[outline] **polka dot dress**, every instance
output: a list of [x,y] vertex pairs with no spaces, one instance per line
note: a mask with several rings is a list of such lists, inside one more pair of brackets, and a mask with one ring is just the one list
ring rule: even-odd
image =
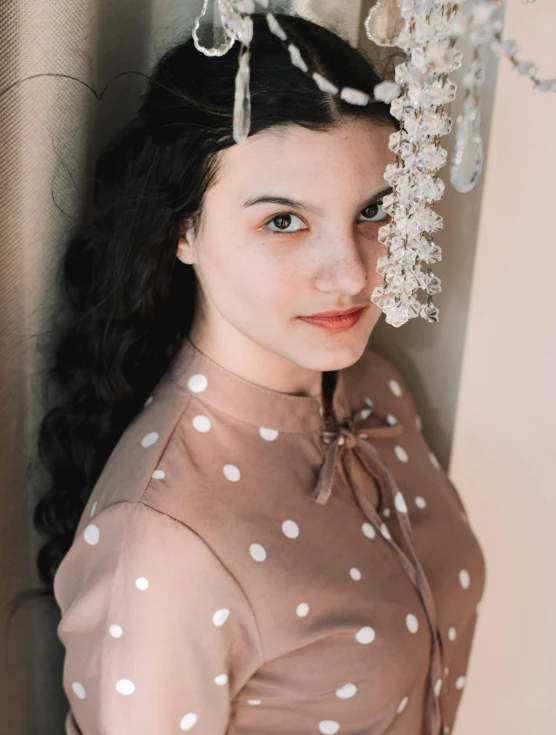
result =
[[[377,351],[369,347],[357,363],[337,373],[326,413],[316,399],[268,390],[237,376],[199,352],[187,338],[178,357],[119,441],[82,514],[73,544],[56,573],[54,591],[63,616],[57,631],[65,650],[63,685],[70,704],[65,733],[181,733],[248,735],[373,732],[438,735],[451,732],[469,674],[468,665],[486,579],[485,559],[460,496],[424,436],[421,417],[397,367]],[[366,477],[352,474],[354,453]]]

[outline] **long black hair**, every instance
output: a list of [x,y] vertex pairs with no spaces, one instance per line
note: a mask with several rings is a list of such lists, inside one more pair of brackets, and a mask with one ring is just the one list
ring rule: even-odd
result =
[[[46,413],[39,428],[38,455],[52,480],[34,507],[33,523],[45,540],[37,556],[37,570],[44,588],[35,588],[16,596],[9,618],[27,598],[53,596],[53,577],[73,541],[78,522],[98,477],[122,434],[171,364],[193,322],[197,285],[192,267],[178,260],[176,253],[182,219],[188,221],[196,233],[202,220],[203,196],[218,171],[218,151],[232,146],[234,85],[241,45],[237,41],[224,56],[207,57],[195,48],[192,37],[168,50],[159,60],[150,78],[137,116],[109,141],[96,162],[92,210],[70,232],[59,270],[60,290],[69,318],[53,350],[53,362],[46,375],[60,396],[59,403]],[[275,125],[296,124],[312,130],[327,130],[350,118],[368,119],[380,126],[399,128],[386,103],[373,101],[373,87],[381,81],[369,59],[333,30],[296,15],[274,14],[288,37],[287,43],[270,31],[264,13],[252,15],[254,27],[250,61],[251,135]],[[321,90],[311,76],[315,70],[335,85],[356,88],[370,95],[371,101],[364,106],[347,103],[341,97]],[[292,63],[287,44],[294,42],[309,68],[306,72]]]

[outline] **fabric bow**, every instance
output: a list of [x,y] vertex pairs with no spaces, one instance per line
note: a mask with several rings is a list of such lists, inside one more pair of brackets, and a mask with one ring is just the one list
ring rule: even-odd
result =
[[403,427],[398,421],[395,425],[365,426],[365,421],[372,415],[386,423],[386,414],[365,408],[357,411],[350,417],[345,419],[332,430],[321,430],[321,436],[324,442],[328,445],[323,463],[320,470],[317,484],[314,494],[315,501],[325,505],[331,493],[338,460],[346,447],[353,450],[371,475],[375,474],[372,469],[372,465],[376,452],[368,442],[359,440],[371,438],[387,438],[397,436],[403,432]]

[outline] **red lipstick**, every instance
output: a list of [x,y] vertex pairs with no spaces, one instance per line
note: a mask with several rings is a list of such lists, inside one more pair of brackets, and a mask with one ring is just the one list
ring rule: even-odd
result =
[[342,331],[353,327],[358,321],[366,307],[356,307],[342,311],[335,311],[323,312],[320,314],[306,317],[302,316],[298,318],[312,325],[320,327],[329,331]]

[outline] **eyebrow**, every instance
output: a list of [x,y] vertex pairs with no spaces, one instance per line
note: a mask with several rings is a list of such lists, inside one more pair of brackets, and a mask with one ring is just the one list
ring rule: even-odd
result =
[[[273,203],[292,208],[303,210],[317,214],[321,214],[321,210],[319,207],[286,197],[270,194],[264,194],[248,199],[242,204],[242,209],[260,203]],[[363,209],[373,203],[378,199],[393,192],[392,185],[367,198],[359,205],[359,209]]]

